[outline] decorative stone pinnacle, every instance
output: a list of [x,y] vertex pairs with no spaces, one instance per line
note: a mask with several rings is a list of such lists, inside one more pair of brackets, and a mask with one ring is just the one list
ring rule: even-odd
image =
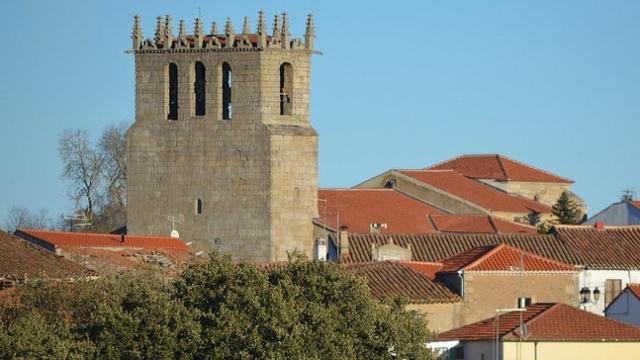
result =
[[231,19],[232,18],[227,18],[226,25],[225,23],[225,28],[226,42],[225,47],[230,48],[234,47],[235,39],[235,35],[233,25]]
[[162,44],[164,39],[165,25],[161,16],[159,16],[155,19],[157,19],[156,30],[155,29],[154,39],[156,44]]
[[132,33],[132,48],[133,50],[137,50],[140,48],[143,37],[142,28],[141,30],[140,22],[140,18],[137,14],[134,17],[134,23]]
[[265,20],[264,11],[260,10],[258,13],[258,21],[257,28],[258,40],[258,44],[257,44],[259,48],[263,48],[267,46],[266,39],[266,27]]
[[200,19],[196,17],[194,27],[194,47],[198,48],[202,48],[204,37],[204,35],[202,27],[202,23]]
[[174,38],[172,26],[172,18],[170,15],[166,15],[165,19],[164,36],[164,44],[166,44],[166,48],[171,48],[171,47],[173,43],[173,38]]
[[186,32],[187,34],[185,22],[182,18],[179,22],[179,29],[178,38],[181,39],[185,39],[186,37]]
[[315,36],[315,28],[312,14],[309,14],[307,18],[305,34],[305,48],[308,50],[313,50],[313,44]]
[[248,17],[244,17],[244,21],[243,26],[242,35],[246,35],[250,34],[250,26],[249,19]]
[[289,25],[288,16],[286,12],[285,12],[283,13],[282,14],[282,27],[281,36],[282,48],[289,48],[290,46],[290,38]]
[[216,22],[214,22],[216,21],[212,22],[211,30],[211,34],[214,35],[218,34],[218,27]]
[[272,37],[279,40],[280,36],[280,32],[279,17],[278,15],[275,15],[274,18],[273,28]]

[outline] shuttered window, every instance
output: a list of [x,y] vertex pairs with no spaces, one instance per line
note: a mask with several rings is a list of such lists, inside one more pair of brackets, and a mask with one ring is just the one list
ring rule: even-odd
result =
[[605,307],[620,293],[622,284],[620,279],[607,279],[605,282],[605,297],[604,299],[605,303]]

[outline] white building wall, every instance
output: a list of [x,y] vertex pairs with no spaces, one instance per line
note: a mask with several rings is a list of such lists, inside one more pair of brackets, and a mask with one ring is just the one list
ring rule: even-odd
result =
[[[593,304],[593,303],[582,306],[583,309],[599,315],[604,315],[605,302],[605,281],[608,279],[617,279],[621,280],[621,289],[624,289],[628,283],[636,283],[640,282],[640,270],[586,270],[581,273],[580,280],[579,289],[575,289],[577,293],[582,288],[586,286],[593,292],[596,286],[601,292],[600,298],[597,303]],[[593,295],[591,299],[593,300]]]
[[640,326],[640,301],[630,291],[626,290],[606,309],[606,317],[634,325]]

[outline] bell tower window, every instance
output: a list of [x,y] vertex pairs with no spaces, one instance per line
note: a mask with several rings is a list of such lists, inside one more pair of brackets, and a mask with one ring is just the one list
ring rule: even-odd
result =
[[168,113],[167,120],[178,120],[178,85],[179,87],[178,78],[178,66],[174,63],[170,63],[168,67],[168,93],[169,97],[168,106]]
[[222,63],[222,93],[223,119],[228,120],[232,119],[232,82],[233,82],[231,66],[226,62]]
[[199,61],[195,63],[195,80],[194,84],[195,104],[195,116],[201,116],[205,115],[206,99],[206,68],[202,62]]
[[280,115],[292,115],[292,105],[291,101],[292,97],[292,86],[293,68],[290,63],[283,63],[280,67],[280,95],[279,93],[280,101]]

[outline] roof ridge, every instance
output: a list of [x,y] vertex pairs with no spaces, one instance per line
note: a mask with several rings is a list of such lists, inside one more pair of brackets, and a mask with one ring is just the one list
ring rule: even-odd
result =
[[575,181],[571,179],[561,176],[546,170],[537,167],[533,165],[529,164],[523,162],[509,157],[504,155],[498,155],[509,161],[511,161],[520,165],[531,168],[535,170],[539,171],[548,175],[553,176],[571,183],[575,183]]
[[492,247],[492,249],[481,255],[471,262],[462,267],[461,269],[465,270],[472,267],[476,266],[480,263],[485,260],[485,258],[490,256],[501,249],[504,248],[505,244],[501,242],[501,244],[494,245],[482,246],[480,247]]
[[455,156],[446,160],[441,161],[423,169],[429,169],[444,164],[448,162],[451,162],[455,160],[467,157],[482,157],[493,156],[497,156],[501,155],[497,153],[475,154],[467,153],[463,153],[463,154]]
[[[552,304],[552,305],[543,310],[532,317],[526,321],[524,321],[524,326],[525,324],[528,328],[532,323],[534,323],[545,314],[546,314],[551,310],[556,308],[559,307],[565,304],[557,303],[537,303],[533,305],[547,305]],[[519,334],[523,334],[521,330],[522,326],[518,326],[513,329],[501,335],[501,337],[503,337],[509,335],[510,333],[514,333],[514,335],[517,330],[520,330]],[[519,335],[517,336],[520,338],[523,336]]]

